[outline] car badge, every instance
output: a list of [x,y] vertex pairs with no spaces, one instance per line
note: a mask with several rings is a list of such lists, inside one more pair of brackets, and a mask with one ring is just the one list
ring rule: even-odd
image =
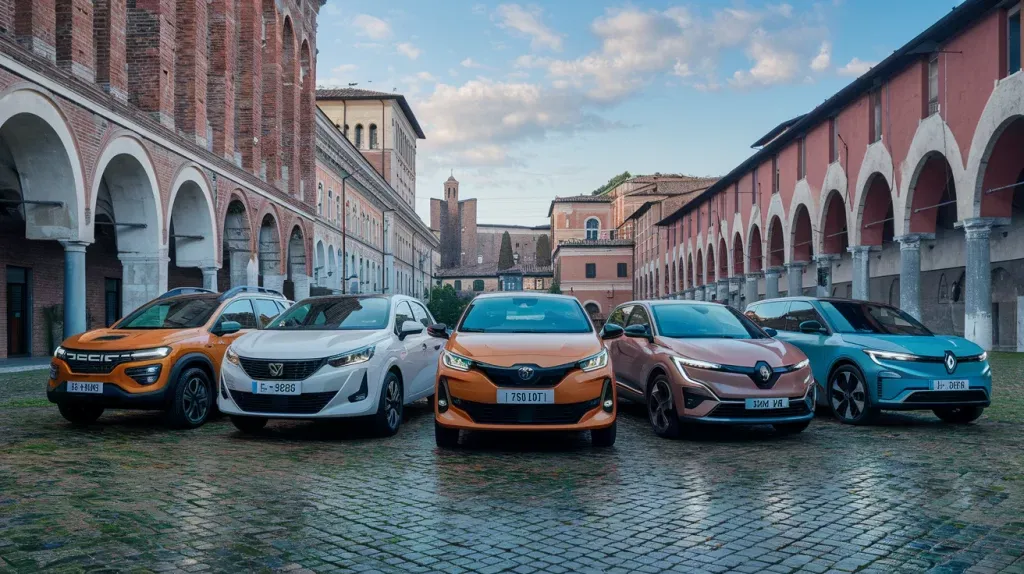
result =
[[952,351],[947,350],[945,353],[944,364],[948,374],[953,374],[956,369],[957,365],[957,359]]
[[771,368],[769,366],[762,364],[759,368],[759,373],[763,381],[766,382],[770,379],[772,372]]
[[284,363],[269,363],[268,366],[269,372],[272,377],[280,377],[283,373]]
[[518,374],[521,380],[525,381],[531,379],[534,373],[534,369],[530,367],[520,367],[518,370]]

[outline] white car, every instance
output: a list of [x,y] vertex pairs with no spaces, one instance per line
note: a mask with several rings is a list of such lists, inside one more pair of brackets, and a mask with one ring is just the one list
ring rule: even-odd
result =
[[258,432],[271,419],[316,419],[371,416],[375,432],[386,437],[395,434],[401,424],[404,405],[421,398],[433,396],[438,359],[445,340],[427,335],[427,327],[435,322],[427,308],[414,298],[398,295],[372,295],[368,296],[328,296],[307,298],[293,305],[264,329],[242,336],[229,347],[222,363],[218,407],[242,432]]

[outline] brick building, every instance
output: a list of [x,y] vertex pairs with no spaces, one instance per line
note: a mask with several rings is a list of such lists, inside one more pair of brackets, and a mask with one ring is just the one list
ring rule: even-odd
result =
[[743,281],[739,303],[785,294],[816,293],[895,303],[937,332],[961,334],[985,348],[1024,350],[1024,320],[1018,307],[1024,283],[1024,75],[1021,71],[1021,2],[990,0],[966,0],[947,15],[809,113],[786,121],[755,144],[757,152],[697,197],[659,222],[672,232],[656,267],[641,274],[642,292],[689,298],[724,297]]
[[[315,100],[316,20],[320,2],[237,3],[229,0],[140,2],[38,2],[2,0],[0,4],[0,292],[0,356],[48,354],[52,330],[62,327],[66,336],[109,323],[171,287],[202,284],[213,289],[253,282],[279,289],[296,298],[306,296],[314,270],[313,238],[324,223],[316,214],[320,128]],[[390,187],[357,151],[338,167],[361,192],[391,200]],[[437,245],[425,225],[406,222],[428,244]]]

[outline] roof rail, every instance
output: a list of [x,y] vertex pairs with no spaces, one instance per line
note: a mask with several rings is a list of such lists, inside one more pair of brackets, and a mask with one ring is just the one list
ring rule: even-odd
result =
[[207,293],[205,294],[214,294],[217,292],[208,289],[197,287],[180,287],[169,290],[156,298],[158,299],[162,299],[182,295]]
[[233,297],[241,293],[257,293],[269,295],[284,299],[284,295],[279,291],[257,286],[247,285],[233,287],[221,294],[220,299],[223,300]]

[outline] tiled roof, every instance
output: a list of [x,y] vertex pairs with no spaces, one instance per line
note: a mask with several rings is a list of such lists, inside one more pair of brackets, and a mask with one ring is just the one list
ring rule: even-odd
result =
[[559,203],[611,203],[612,199],[604,195],[600,195],[596,196],[592,195],[578,195],[574,196],[556,197],[552,200],[549,208],[548,217],[552,216],[554,204]]
[[411,124],[418,138],[425,139],[425,135],[405,97],[400,94],[352,88],[317,88],[316,93],[316,100],[376,100],[383,99],[396,100]]

